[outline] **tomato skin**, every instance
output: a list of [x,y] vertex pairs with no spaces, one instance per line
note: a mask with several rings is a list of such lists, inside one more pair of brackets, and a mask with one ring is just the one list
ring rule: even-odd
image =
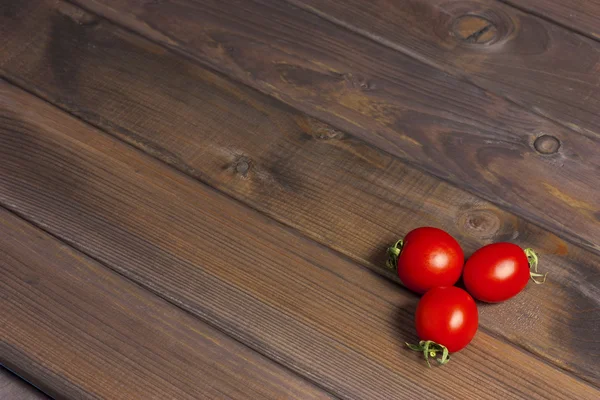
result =
[[430,227],[421,227],[411,231],[405,236],[397,264],[397,273],[404,286],[413,291],[421,294],[434,287],[441,286],[452,286],[457,282],[461,275],[464,262],[464,254],[458,242],[451,236],[441,229]]
[[415,323],[418,336],[422,340],[430,340],[446,347],[450,353],[461,350],[471,342],[478,328],[478,312],[476,304],[472,297],[464,290],[453,286],[448,287],[437,287],[430,290],[422,297],[418,304],[415,317]]
[[475,252],[467,261],[463,273],[463,281],[468,292],[477,299],[485,302],[494,303],[505,301],[513,297],[522,291],[527,284],[530,277],[530,271],[528,259],[523,249],[513,243],[495,243],[483,247]]

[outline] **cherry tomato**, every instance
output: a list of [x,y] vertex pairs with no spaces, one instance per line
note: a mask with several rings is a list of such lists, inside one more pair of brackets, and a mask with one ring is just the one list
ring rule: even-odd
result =
[[464,253],[457,241],[443,230],[431,227],[422,227],[410,231],[403,240],[398,241],[394,246],[388,249],[389,258],[388,267],[397,269],[398,276],[405,287],[417,293],[424,293],[433,287],[454,285],[460,277],[464,261]]
[[[523,290],[531,276],[533,278],[546,276],[537,273],[537,255],[530,249],[524,250],[512,243],[495,243],[483,247],[475,252],[466,262],[463,274],[463,279],[466,289],[472,296],[481,301],[493,303],[504,301],[513,297]],[[543,281],[532,279],[537,283],[542,283]]]
[[448,287],[437,287],[430,290],[421,298],[416,309],[415,322],[417,333],[421,341],[419,346],[408,345],[411,349],[423,351],[427,360],[429,356],[436,356],[438,352],[443,352],[440,363],[445,363],[448,359],[448,353],[459,351],[469,344],[473,338],[478,328],[478,312],[476,304],[472,297],[464,290],[453,286]]

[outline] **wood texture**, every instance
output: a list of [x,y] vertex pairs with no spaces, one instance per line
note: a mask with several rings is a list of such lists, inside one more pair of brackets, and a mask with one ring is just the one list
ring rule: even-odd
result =
[[571,0],[566,2],[557,0],[499,0],[520,9],[535,15],[540,16],[597,40],[600,39],[600,1],[596,0]]
[[[582,134],[588,136],[598,143],[600,139],[600,119],[597,111],[600,104],[599,70],[600,66],[600,43],[554,24],[494,0],[411,0],[399,2],[387,0],[377,0],[368,4],[360,0],[341,2],[333,0],[288,0],[291,2],[398,51],[403,52],[454,75],[463,77],[485,89],[509,99],[536,113],[553,120],[571,129],[570,135]],[[482,24],[465,25],[467,32],[458,29],[464,15],[478,15]],[[570,8],[573,1],[562,2],[565,8]]]
[[[56,398],[73,399],[101,398],[110,399],[263,399],[332,399],[329,395],[292,373],[235,341],[174,306],[155,296],[63,244],[47,234],[0,208],[0,264],[2,301],[0,305],[0,362],[14,370]],[[3,86],[1,106],[5,118],[6,91]]]
[[[501,98],[406,55],[328,22],[321,18],[285,2],[220,0],[164,2],[145,2],[114,0],[78,0],[77,2],[251,86],[276,97],[311,115],[316,116],[436,175],[558,233],[564,237],[600,253],[600,212],[596,199],[600,198],[600,146],[597,138],[580,135]],[[550,134],[561,141],[560,151],[550,156],[537,153],[533,147],[534,140],[544,134]],[[479,65],[474,57],[463,62]]]
[[50,398],[20,378],[4,368],[0,367],[0,399],[11,400],[50,400]]
[[[490,331],[596,384],[600,373],[595,357],[600,354],[598,257],[567,244],[555,236],[475,197],[408,167],[392,157],[323,123],[300,114],[277,102],[198,67],[104,21],[96,21],[92,30],[80,26],[62,14],[55,14],[52,7],[40,7],[14,24],[14,37],[22,38],[16,27],[36,26],[37,34],[29,44],[20,39],[9,40],[8,49],[23,49],[21,56],[12,56],[14,50],[7,51],[5,58],[0,57],[0,70],[13,80],[84,119],[287,225],[380,273],[385,247],[415,227],[423,225],[441,226],[459,239],[468,254],[487,242],[511,240],[524,247],[533,247],[542,254],[542,268],[550,273],[548,285],[531,287],[513,301],[498,305],[481,307],[482,325]],[[61,71],[76,77],[64,82],[55,78]],[[89,32],[82,40],[74,41],[83,32]]]
[[[0,203],[100,261],[243,342],[343,398],[448,398],[479,399],[509,397],[568,399],[575,392],[580,399],[597,399],[599,391],[481,330],[469,347],[454,357],[452,368],[428,369],[417,354],[405,349],[404,340],[415,341],[412,316],[417,298],[387,280],[286,229],[279,224],[180,173],[26,93],[3,83],[0,87],[1,130],[0,135]],[[174,349],[168,349],[169,359],[173,359]]]

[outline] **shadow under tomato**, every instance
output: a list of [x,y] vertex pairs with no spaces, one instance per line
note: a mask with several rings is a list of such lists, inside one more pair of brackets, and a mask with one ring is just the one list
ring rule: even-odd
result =
[[406,343],[414,344],[418,344],[419,340],[416,332],[414,320],[417,305],[419,298],[414,294],[414,298],[409,302],[398,307],[395,313],[396,331],[399,333],[394,337],[397,338],[399,347],[402,348],[404,354],[408,357],[414,357],[415,360],[422,358],[422,354],[411,350],[406,346]]

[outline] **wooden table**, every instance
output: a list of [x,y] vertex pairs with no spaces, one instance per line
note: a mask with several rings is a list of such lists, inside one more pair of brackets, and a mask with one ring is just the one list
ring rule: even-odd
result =
[[[165,399],[600,399],[600,5],[597,1],[311,0],[2,0],[0,10],[0,363],[54,398]],[[520,296],[498,305],[479,304],[480,329],[472,343],[443,367],[430,368],[403,344],[417,340],[412,320],[418,297],[403,288],[384,267],[386,247],[417,226],[438,226],[457,238],[468,255],[484,244],[506,240],[538,251],[549,281],[543,285],[529,285]],[[0,384],[0,398],[44,398],[4,369]]]

